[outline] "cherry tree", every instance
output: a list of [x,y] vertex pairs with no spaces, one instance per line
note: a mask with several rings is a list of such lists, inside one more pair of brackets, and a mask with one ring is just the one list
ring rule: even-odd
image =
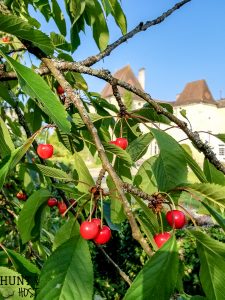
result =
[[[0,294],[2,298],[18,299],[21,288],[36,295],[36,300],[77,299],[88,300],[94,297],[94,279],[91,252],[94,247],[100,249],[127,284],[125,300],[140,299],[224,299],[225,287],[223,283],[225,245],[205,234],[182,202],[182,197],[189,195],[203,208],[224,231],[225,223],[223,213],[225,205],[225,168],[210,147],[200,139],[198,132],[193,132],[190,125],[174,116],[172,105],[154,101],[149,94],[113,76],[109,70],[93,68],[96,63],[108,56],[118,47],[141,32],[158,25],[177,11],[184,8],[192,0],[182,0],[155,19],[140,23],[127,33],[127,21],[119,0],[65,0],[63,4],[59,1],[0,1],[0,29],[1,33],[0,56],[0,93],[1,105],[0,128],[0,157],[1,216],[0,223],[3,234],[0,245],[3,259],[0,268],[0,274],[8,278],[22,276],[24,280],[18,285],[0,284]],[[128,222],[134,239],[140,246],[147,257],[146,262],[133,281],[108,255],[106,246],[124,222]],[[182,285],[182,264],[177,233],[182,227],[196,242],[200,266],[199,276],[203,292],[201,296],[185,294]],[[164,130],[160,130],[159,123],[178,127],[205,157],[204,168],[200,167],[188,151]],[[82,42],[81,33],[89,26],[100,52],[79,61],[74,61],[73,54]],[[84,78],[84,74],[100,78],[111,85],[117,105],[112,104],[98,93],[90,92]],[[119,86],[138,96],[146,102],[143,107],[134,111],[127,107],[119,90]],[[49,35],[41,31],[39,22],[28,13],[31,6],[47,20],[54,20],[57,30]],[[99,157],[102,166],[97,179],[92,177],[84,157],[85,150]],[[119,39],[109,44],[108,14],[112,16],[121,32]],[[64,154],[66,148],[71,164],[55,161],[55,145],[50,141],[53,134]],[[148,158],[139,167],[137,162],[146,152],[154,138],[159,146],[159,154]],[[25,66],[24,62],[30,56],[35,57],[36,65]],[[189,170],[196,175],[196,183],[188,181]],[[68,29],[67,18],[70,22],[70,37],[68,42]],[[67,15],[63,16],[61,9],[62,4]],[[216,135],[224,142],[224,134]],[[142,133],[141,125],[148,129]],[[131,172],[132,167],[136,168],[135,173]],[[107,188],[102,184],[105,179]]]

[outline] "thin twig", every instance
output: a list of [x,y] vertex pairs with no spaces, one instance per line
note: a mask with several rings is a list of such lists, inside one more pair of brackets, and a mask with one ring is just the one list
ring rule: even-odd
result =
[[116,268],[120,275],[124,280],[125,281],[129,284],[129,287],[132,283],[132,282],[127,274],[123,271],[121,269],[112,259],[106,252],[102,247],[96,244],[96,245],[101,252],[102,250],[102,252],[113,266]]
[[120,109],[120,111],[119,115],[121,118],[126,116],[127,114],[127,109],[121,98],[121,96],[116,83],[115,84],[115,80],[112,80],[111,84],[112,88],[113,94],[117,102]]
[[160,16],[153,20],[145,23],[142,22],[138,24],[135,28],[126,34],[121,37],[116,41],[110,45],[103,51],[96,55],[92,56],[89,57],[82,61],[80,61],[81,64],[87,66],[91,66],[105,57],[110,55],[111,52],[120,45],[128,40],[138,33],[139,33],[146,30],[152,26],[157,25],[161,23],[174,12],[180,8],[187,3],[191,1],[192,0],[184,0],[176,4],[170,9],[165,12]]
[[104,175],[105,177],[106,170],[103,168],[102,168],[99,173],[98,177],[96,181],[96,186],[97,188],[101,187],[101,185]]

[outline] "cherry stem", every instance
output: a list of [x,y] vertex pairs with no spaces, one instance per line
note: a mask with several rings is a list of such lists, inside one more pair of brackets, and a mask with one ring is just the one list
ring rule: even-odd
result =
[[120,136],[122,139],[123,135],[123,128],[122,119],[119,120],[121,120],[120,129]]
[[[139,120],[144,126],[150,130],[152,128],[146,124],[146,122],[150,123],[156,128],[160,130],[161,130],[159,126],[150,120],[142,116],[133,114],[131,112],[130,116],[135,119]],[[144,119],[145,121],[145,122],[143,121]]]
[[100,193],[101,207],[101,229],[103,225],[103,201],[102,192],[100,189]]
[[6,248],[0,243],[0,248],[2,248],[2,249],[6,254],[13,265],[14,265],[13,261],[9,254],[8,253]]
[[158,216],[159,214],[159,216],[161,227],[161,233],[164,233],[163,226],[163,224],[161,212],[159,212]]
[[76,199],[77,201],[72,203],[63,214],[64,217],[67,213],[76,203],[77,202],[85,196],[89,194],[85,194]]
[[178,204],[179,207],[183,209],[182,210],[186,211],[185,212],[190,218],[192,222],[196,228],[198,227],[194,219],[190,213],[187,211],[189,210],[187,210],[182,206]]
[[[80,213],[89,201],[89,199],[87,199],[84,203],[77,211],[76,216],[75,214],[75,219],[76,221]],[[87,195],[89,194],[84,194]]]
[[169,199],[168,199],[172,204],[172,209],[171,209],[171,205],[168,203],[169,206],[171,210],[175,210],[176,210],[176,207],[174,202],[172,198],[168,193],[164,192],[159,192],[162,194],[166,194],[164,195],[168,196]]
[[46,127],[45,136],[44,143],[47,144],[48,136],[48,129]]
[[90,208],[89,221],[91,222],[92,217],[92,213],[93,201],[94,194],[92,193],[91,195]]
[[116,127],[117,123],[121,120],[119,119],[117,119],[115,123],[112,131],[111,140],[113,140],[114,134]]

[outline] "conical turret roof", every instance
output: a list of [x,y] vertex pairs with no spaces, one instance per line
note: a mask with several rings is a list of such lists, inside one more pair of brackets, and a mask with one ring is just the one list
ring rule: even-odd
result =
[[[124,81],[137,88],[143,90],[140,83],[133,72],[130,66],[131,65],[127,65],[115,73],[114,72],[113,76],[118,79]],[[113,92],[110,84],[106,84],[106,85],[103,90],[102,89],[101,95],[103,98],[107,98],[113,96]],[[118,87],[119,91],[122,97],[126,92],[126,91],[124,88]],[[138,99],[139,97],[135,95],[135,99]]]
[[211,93],[205,80],[198,80],[186,84],[185,88],[179,96],[174,104],[175,105],[183,105],[195,103],[199,103],[201,102],[209,104],[216,104],[216,102],[213,97]]

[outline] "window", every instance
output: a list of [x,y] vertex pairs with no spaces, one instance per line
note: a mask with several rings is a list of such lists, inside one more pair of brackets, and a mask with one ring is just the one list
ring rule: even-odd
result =
[[154,155],[158,154],[159,150],[157,143],[155,141],[154,148]]
[[219,147],[219,155],[221,156],[225,156],[225,144],[220,144]]

